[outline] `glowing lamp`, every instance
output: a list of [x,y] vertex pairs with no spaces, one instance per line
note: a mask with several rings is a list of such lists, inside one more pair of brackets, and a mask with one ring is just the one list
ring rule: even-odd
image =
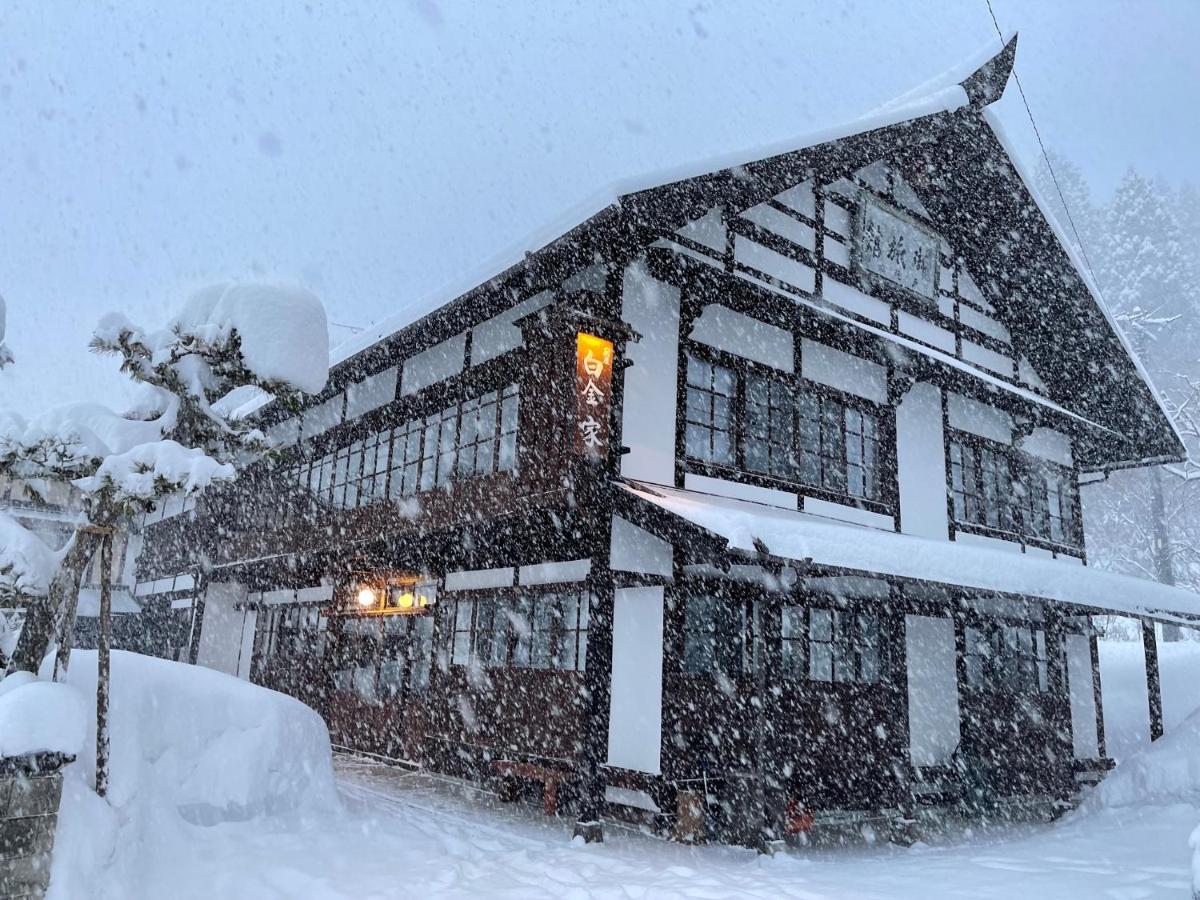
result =
[[365,586],[359,589],[356,599],[358,606],[364,609],[368,609],[377,605],[378,601],[376,592],[372,587]]
[[398,598],[398,606],[402,609],[409,609],[413,608],[415,600],[413,593],[407,591],[400,594]]

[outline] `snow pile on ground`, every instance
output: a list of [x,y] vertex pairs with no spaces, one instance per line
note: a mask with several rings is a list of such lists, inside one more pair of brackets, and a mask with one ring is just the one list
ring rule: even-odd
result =
[[[75,898],[98,894],[97,885],[118,886],[109,892],[123,897],[150,861],[177,859],[210,826],[288,817],[290,821],[326,817],[338,809],[327,730],[315,712],[294,699],[208,669],[119,651],[113,653],[110,710],[110,776],[107,803],[91,792],[95,769],[95,720],[90,714],[80,760],[66,769],[51,889],[53,897]],[[96,652],[74,651],[66,685],[46,685],[95,697]]]
[[[1149,725],[1144,653],[1141,640],[1100,640],[1099,647],[1106,746],[1107,754],[1119,762],[1149,745]],[[1200,707],[1200,641],[1187,640],[1176,642],[1158,642],[1165,728],[1168,734]]]
[[80,752],[85,739],[87,718],[85,701],[79,691],[70,685],[40,681],[28,672],[17,672],[0,682],[0,757],[42,752],[57,752],[74,756]]
[[1200,898],[1200,826],[1197,826],[1190,838],[1189,844],[1193,849],[1194,853],[1192,865],[1193,893],[1193,898]]
[[1172,729],[1168,729],[1162,738],[1126,759],[1103,781],[1088,800],[1088,804],[1113,808],[1140,805],[1158,805],[1181,802],[1200,803],[1200,711],[1197,711]]

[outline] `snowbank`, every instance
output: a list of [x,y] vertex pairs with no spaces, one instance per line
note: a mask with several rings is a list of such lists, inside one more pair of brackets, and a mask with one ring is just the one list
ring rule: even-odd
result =
[[[149,802],[174,807],[190,821],[214,822],[309,808],[330,808],[336,805],[328,735],[320,716],[295,699],[212,670],[116,650],[112,656],[110,801],[119,809]],[[96,679],[96,651],[74,651],[66,681],[93,697]],[[90,753],[84,760],[89,772],[94,772],[94,758]],[[89,742],[94,738],[94,721],[89,728]]]
[[38,752],[58,752],[74,756],[79,754],[85,738],[87,718],[85,700],[77,689],[68,685],[37,680],[28,672],[11,675],[0,682],[0,756],[15,756]]
[[[338,810],[327,729],[315,712],[292,698],[207,669],[116,650],[113,654],[110,708],[110,786],[106,803],[89,788],[95,781],[95,723],[89,701],[79,760],[65,770],[50,897],[73,898],[98,895],[101,885],[116,885],[111,894],[124,897],[128,886],[138,885],[149,862],[179,858],[210,825],[283,816],[305,819]],[[17,687],[13,696],[46,687],[94,698],[97,658],[95,651],[74,651],[66,684],[32,683]]]
[[0,511],[0,570],[11,567],[9,571],[0,571],[0,587],[35,596],[44,596],[60,562],[60,553],[53,550],[38,537],[6,513]]
[[[1100,640],[1099,647],[1106,746],[1107,754],[1119,762],[1149,745],[1149,719],[1144,657],[1141,641]],[[1159,643],[1159,655],[1165,729],[1169,733],[1200,707],[1200,640]]]
[[1109,808],[1189,802],[1200,805],[1200,712],[1198,710],[1151,745],[1122,761],[1089,798],[1089,805]]

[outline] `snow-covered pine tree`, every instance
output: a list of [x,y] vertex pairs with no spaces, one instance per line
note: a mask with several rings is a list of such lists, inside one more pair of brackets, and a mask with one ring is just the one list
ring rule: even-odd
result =
[[77,404],[52,410],[28,422],[11,412],[0,417],[0,473],[31,481],[35,491],[40,480],[68,481],[84,493],[83,515],[43,596],[33,596],[10,668],[35,671],[53,639],[56,617],[73,613],[83,572],[99,546],[104,531],[170,495],[198,493],[215,480],[231,480],[239,467],[268,450],[264,434],[217,402],[238,390],[254,389],[288,403],[325,386],[328,370],[328,338],[325,312],[319,300],[305,291],[250,285],[212,287],[192,297],[162,331],[143,330],[118,313],[104,317],[95,333],[91,349],[120,358],[120,370],[142,386],[141,402],[122,416],[96,404]]

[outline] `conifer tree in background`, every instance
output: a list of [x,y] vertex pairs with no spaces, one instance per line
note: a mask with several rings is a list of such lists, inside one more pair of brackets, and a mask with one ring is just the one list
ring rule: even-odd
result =
[[[1188,185],[1176,190],[1145,178],[1132,169],[1125,174],[1109,202],[1097,208],[1081,172],[1068,161],[1051,156],[1057,187],[1043,165],[1037,186],[1072,243],[1075,239],[1058,192],[1062,191],[1109,310],[1145,366],[1187,448],[1189,460],[1180,464],[1112,473],[1106,482],[1087,488],[1084,495],[1091,562],[1103,567],[1200,590],[1200,467],[1192,460],[1200,460],[1200,225],[1200,192]],[[1178,629],[1164,628],[1165,638],[1177,637]]]

